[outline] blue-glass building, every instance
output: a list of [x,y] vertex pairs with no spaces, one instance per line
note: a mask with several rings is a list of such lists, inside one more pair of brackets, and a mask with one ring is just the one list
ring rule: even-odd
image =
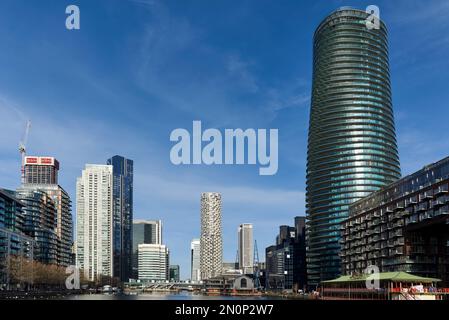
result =
[[368,28],[367,23],[368,14],[364,11],[342,7],[324,19],[315,31],[314,37],[313,80],[311,109],[308,140],[306,209],[307,213],[307,262],[308,284],[313,287],[322,280],[335,279],[340,273],[340,225],[348,216],[349,205],[399,178],[400,170],[392,103],[388,54],[387,27],[383,21],[379,21],[379,28]]
[[19,200],[14,197],[14,192],[3,189],[0,189],[0,291],[4,289],[8,289],[11,283],[15,280],[11,278],[9,264],[11,258],[21,257],[28,260],[33,260],[34,240],[23,233],[24,220],[23,213],[23,205]]
[[15,197],[21,201],[23,213],[23,222],[22,229],[23,233],[32,238],[35,242],[33,255],[35,260],[44,264],[58,264],[58,239],[56,231],[57,229],[57,211],[54,200],[45,192],[40,190],[21,187],[15,193]]
[[133,238],[132,234],[133,212],[133,161],[117,155],[107,160],[107,165],[113,165],[113,272],[114,276],[123,281],[128,281],[131,276],[132,260],[132,242]]
[[162,224],[161,220],[134,220],[133,223],[132,237],[133,239],[132,247],[133,251],[132,260],[132,279],[138,279],[138,244],[162,244]]

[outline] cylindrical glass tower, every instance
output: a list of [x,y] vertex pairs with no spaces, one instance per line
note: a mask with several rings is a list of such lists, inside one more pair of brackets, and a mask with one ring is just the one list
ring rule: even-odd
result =
[[339,243],[341,222],[348,216],[349,205],[399,178],[400,170],[392,106],[388,56],[387,32],[386,25],[380,20],[380,28],[369,30],[366,24],[368,14],[364,11],[342,8],[329,15],[318,27],[314,36],[313,82],[311,111],[309,127],[307,170],[307,260],[308,285],[315,286],[321,281],[337,277],[340,273]]

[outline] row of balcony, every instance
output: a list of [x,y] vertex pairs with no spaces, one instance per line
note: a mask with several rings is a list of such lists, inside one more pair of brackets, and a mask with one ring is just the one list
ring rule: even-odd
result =
[[[443,204],[449,201],[449,185],[445,184],[434,189],[423,192],[418,195],[414,195],[387,206],[381,209],[380,212],[378,210],[366,215],[365,219],[369,220],[373,217],[379,217],[383,214],[389,214],[397,211],[401,211],[409,207],[414,206],[419,203],[426,200],[430,200],[442,195],[446,196],[436,200],[444,201]],[[434,204],[441,204],[438,201]]]
[[398,239],[393,239],[385,241],[381,243],[380,242],[373,244],[363,245],[365,244],[357,244],[350,248],[347,244],[342,248],[342,252],[346,255],[350,255],[368,253],[373,253],[382,249],[389,249],[400,250],[402,255],[405,242],[403,238],[396,238]]
[[[394,237],[402,235],[402,231],[395,229],[400,229],[409,224],[422,221],[441,215],[449,215],[449,205],[444,205],[436,209],[421,210],[421,208],[426,208],[427,202],[419,205],[420,209],[417,214],[411,214],[410,216],[408,211],[404,211],[395,213],[398,219],[391,219],[390,222],[379,225],[379,220],[376,221],[377,225],[372,222],[368,223],[366,226],[358,225],[351,229],[343,227],[343,236],[345,237],[345,241],[351,241],[361,239],[365,237],[378,234],[384,232],[390,232],[388,237]],[[405,220],[402,216],[406,216]],[[394,230],[394,232],[390,231]]]
[[[357,263],[366,262],[366,260],[381,259],[380,266],[387,267],[395,265],[407,264],[411,265],[422,264],[436,264],[438,260],[434,257],[424,256],[416,256],[412,258],[410,256],[404,255],[404,248],[395,248],[397,249],[382,250],[382,252],[371,252],[367,254],[362,254],[351,256],[342,256],[342,263],[347,264],[353,262]],[[449,259],[442,259],[441,263],[449,263]]]
[[[404,236],[403,233],[402,227],[394,228],[380,232],[379,228],[375,231],[368,233],[368,232],[353,234],[343,237],[341,243],[343,244],[347,244],[351,243],[354,246],[361,244],[371,243],[380,241],[384,240],[388,240]],[[405,225],[405,221],[401,223]]]
[[437,216],[445,215],[449,215],[449,207],[448,205],[444,205],[444,206],[437,209],[431,210],[433,209],[422,211],[419,212],[419,213],[411,215],[410,217],[406,218],[405,223],[406,225],[420,222],[433,218]]

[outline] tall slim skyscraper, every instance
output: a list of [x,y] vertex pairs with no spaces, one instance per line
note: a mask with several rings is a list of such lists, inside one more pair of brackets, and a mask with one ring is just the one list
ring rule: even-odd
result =
[[138,244],[162,244],[162,220],[133,220],[133,241],[132,245],[133,249],[132,266],[132,277],[136,279],[138,278]]
[[207,192],[201,194],[201,227],[200,250],[200,267],[201,279],[204,280],[221,275],[222,273],[223,252],[222,247],[222,234],[221,211],[221,195],[218,193]]
[[77,243],[76,254],[77,266],[84,270],[84,274],[86,278],[92,281],[98,279],[101,275],[110,276],[114,276],[113,267],[113,167],[109,165],[103,165],[87,164],[82,172],[82,176],[77,179],[76,191],[77,233]]
[[238,229],[238,245],[239,267],[243,272],[245,274],[252,274],[254,270],[254,248],[253,229],[253,225],[246,223],[240,225]]
[[365,11],[343,8],[334,12],[324,19],[315,31],[314,42],[313,81],[311,111],[309,129],[307,167],[307,260],[308,284],[314,286],[322,280],[331,279],[340,274],[340,230],[341,222],[348,217],[349,205],[399,178],[400,172],[392,105],[388,54],[387,31],[386,25],[381,21],[378,29],[369,29],[366,22],[368,15]]
[[107,165],[113,166],[113,210],[114,214],[113,219],[113,250],[114,276],[119,278],[123,281],[128,281],[131,275],[132,261],[132,232],[133,210],[133,161],[117,155],[107,160]]
[[200,264],[200,239],[193,239],[191,242],[191,247],[190,245],[191,251],[191,281],[196,282],[197,282],[201,281]]

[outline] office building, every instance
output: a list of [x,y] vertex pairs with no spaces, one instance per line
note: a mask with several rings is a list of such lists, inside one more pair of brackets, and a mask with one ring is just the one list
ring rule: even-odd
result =
[[123,281],[128,281],[131,276],[132,268],[132,243],[133,239],[132,234],[133,224],[133,161],[117,155],[107,160],[107,165],[113,166],[113,250],[114,276]]
[[379,29],[368,29],[366,23],[368,15],[365,11],[347,8],[342,8],[332,13],[321,22],[314,35],[313,83],[308,142],[306,207],[307,211],[307,264],[309,285],[315,287],[322,280],[332,279],[340,274],[340,225],[348,216],[349,205],[400,178],[400,170],[393,113],[388,55],[387,28],[383,21],[379,22]]
[[132,275],[134,279],[138,279],[138,244],[162,244],[162,220],[133,220],[133,241],[132,245],[133,249],[132,266]]
[[443,281],[439,286],[449,287],[449,157],[448,157],[399,180],[351,205],[349,212],[349,217],[342,226],[341,257],[343,274],[348,275],[362,274],[368,266],[377,266],[380,272],[404,271],[423,277],[437,278]]
[[3,289],[9,289],[11,281],[11,276],[10,259],[13,257],[20,257],[29,260],[33,260],[34,243],[35,243],[33,238],[27,236],[23,233],[24,221],[22,208],[24,208],[22,202],[14,197],[14,192],[3,189],[0,189],[0,291]]
[[307,283],[306,270],[305,217],[295,217],[295,227],[287,226],[280,226],[279,233],[276,238],[276,244],[266,248],[265,257],[265,266],[262,268],[265,269],[265,287],[269,290],[292,290],[296,291],[305,289]]
[[169,280],[169,252],[168,248],[164,245],[158,244],[138,244],[138,279],[144,282],[164,282]]
[[162,220],[133,220],[133,247],[137,246],[134,244],[144,244],[142,243],[151,244],[162,244]]
[[170,265],[169,270],[169,278],[170,282],[179,282],[180,280],[180,266],[178,265]]
[[191,242],[190,250],[191,262],[191,281],[195,283],[201,281],[200,264],[200,239],[193,239]]
[[92,281],[98,280],[103,276],[113,277],[113,178],[113,167],[109,165],[105,165],[87,164],[81,175],[77,180],[76,191],[77,235],[76,246],[77,244],[76,252],[77,266],[83,270],[86,278]]
[[252,274],[254,271],[254,248],[253,229],[253,225],[246,223],[240,225],[238,229],[238,247],[239,269],[242,269],[243,274]]
[[221,195],[218,193],[207,192],[201,194],[201,227],[200,250],[200,267],[201,279],[203,280],[218,276],[222,274],[223,251],[222,248],[222,234],[221,211]]

